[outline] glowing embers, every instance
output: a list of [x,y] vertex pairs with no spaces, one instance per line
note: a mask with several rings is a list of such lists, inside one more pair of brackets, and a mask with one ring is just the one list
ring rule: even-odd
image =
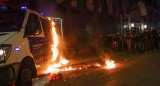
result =
[[105,61],[106,65],[107,70],[108,69],[112,69],[116,67],[115,62],[116,61],[111,60],[107,60]]
[[71,67],[65,67],[65,65],[67,65],[69,61],[65,59],[61,58],[61,60],[59,62],[52,65],[49,65],[49,66],[46,72],[44,73],[57,73],[61,71],[66,71],[73,70],[77,70]]

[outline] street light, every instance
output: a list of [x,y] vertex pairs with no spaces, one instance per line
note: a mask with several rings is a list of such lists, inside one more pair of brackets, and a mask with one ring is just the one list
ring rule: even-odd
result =
[[131,27],[134,27],[134,23],[131,23]]
[[126,29],[127,27],[127,25],[122,26]]
[[147,28],[147,25],[144,25],[144,28]]

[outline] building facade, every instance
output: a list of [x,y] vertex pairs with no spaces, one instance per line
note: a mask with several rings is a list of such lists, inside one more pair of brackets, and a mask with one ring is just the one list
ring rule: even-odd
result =
[[0,3],[1,4],[7,3],[12,6],[21,6],[25,5],[32,9],[33,9],[39,12],[44,12],[47,16],[51,17],[62,18],[63,20],[63,24],[64,40],[66,41],[66,45],[71,48],[69,49],[77,50],[81,48],[86,48],[85,50],[89,49],[90,45],[91,42],[100,38],[100,36],[104,36],[103,37],[107,36],[107,34],[119,32],[123,34],[128,30],[134,31],[132,30],[134,30],[138,32],[143,33],[144,29],[147,28],[152,29],[153,27],[156,28],[160,28],[160,0],[1,0]]
[[[106,34],[119,32],[123,34],[128,30],[134,30],[138,32],[143,33],[144,29],[146,28],[150,28],[154,27],[156,28],[160,28],[160,20],[159,16],[160,12],[160,0],[55,0],[51,1],[43,0],[35,0],[34,3],[36,3],[37,4],[32,4],[31,8],[33,7],[40,12],[46,12],[46,16],[58,17],[63,19],[63,23],[64,37],[68,46],[74,49],[78,47],[79,48],[87,48],[83,50],[87,50],[92,40],[99,39],[100,34],[104,37],[108,35]],[[29,2],[33,3],[33,1]]]

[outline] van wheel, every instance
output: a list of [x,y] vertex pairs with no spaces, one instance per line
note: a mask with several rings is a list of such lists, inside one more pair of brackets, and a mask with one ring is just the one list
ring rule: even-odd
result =
[[16,83],[16,86],[32,86],[32,78],[34,77],[34,73],[35,75],[36,73],[35,69],[36,71],[35,67],[34,63],[33,63],[30,61],[29,61],[25,60],[27,61],[22,61],[22,63],[21,63],[18,75]]
[[24,69],[23,71],[22,69],[21,77],[20,75],[22,83],[27,84],[31,84],[32,86],[32,82],[31,71],[30,69]]

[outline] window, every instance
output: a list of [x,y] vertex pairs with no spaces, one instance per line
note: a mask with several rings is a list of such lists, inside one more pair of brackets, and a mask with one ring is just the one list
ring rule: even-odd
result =
[[22,27],[22,23],[23,23],[26,11],[4,11],[0,12],[0,29],[1,27],[0,32],[9,32],[16,31],[20,31]]
[[52,30],[50,22],[46,20],[41,18],[40,20],[41,20],[42,25],[45,36],[49,38],[49,37],[53,36],[50,34],[52,34]]
[[40,24],[38,16],[35,14],[29,14],[28,22],[27,23],[25,31],[25,36],[28,35],[37,35],[41,33],[42,32],[40,26]]

